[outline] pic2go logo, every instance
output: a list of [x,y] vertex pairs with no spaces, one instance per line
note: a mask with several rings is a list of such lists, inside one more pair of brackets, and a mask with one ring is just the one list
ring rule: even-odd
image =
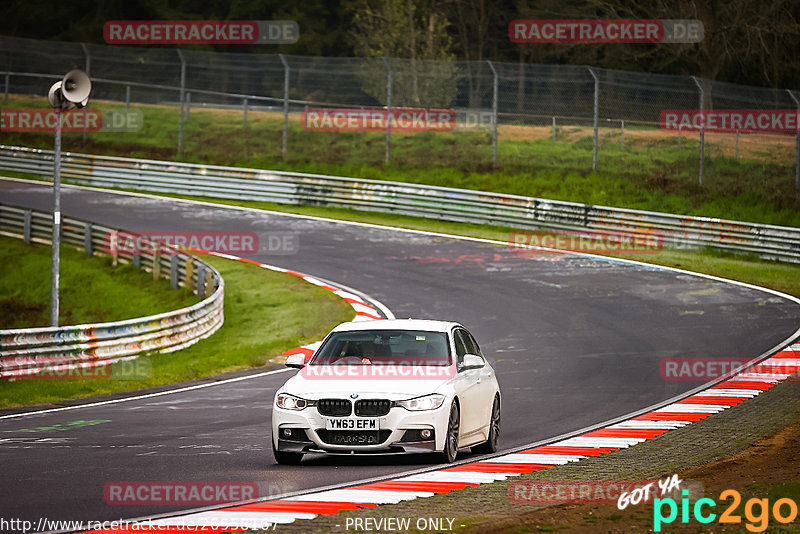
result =
[[[749,522],[744,525],[749,532],[762,532],[768,528],[770,519],[770,511],[778,523],[787,524],[793,522],[798,516],[798,505],[790,498],[781,498],[775,501],[770,509],[769,498],[751,498],[744,503],[744,517]],[[711,498],[700,498],[691,506],[688,497],[688,490],[683,490],[680,508],[681,523],[690,523],[690,509],[694,517],[699,523],[706,524],[713,522],[718,516],[709,509],[716,507],[717,503]],[[678,503],[672,498],[656,498],[653,502],[653,524],[655,532],[661,532],[662,524],[671,524],[677,519],[679,508]],[[730,524],[740,524],[742,520],[741,516],[735,513],[742,501],[740,493],[732,489],[723,491],[720,495],[721,501],[732,500],[731,504],[719,517],[719,523]],[[665,517],[665,506],[668,511]]]

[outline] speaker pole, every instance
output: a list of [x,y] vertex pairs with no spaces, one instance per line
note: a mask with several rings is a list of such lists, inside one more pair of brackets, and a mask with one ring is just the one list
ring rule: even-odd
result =
[[52,259],[50,320],[51,326],[56,327],[59,325],[60,248],[61,220],[60,193],[61,142],[62,128],[62,119],[63,111],[60,107],[55,109],[57,117],[57,124],[55,134],[54,159],[54,201],[52,235]]
[[65,75],[62,80],[52,85],[48,92],[48,100],[57,117],[54,152],[54,174],[53,179],[54,201],[52,235],[51,303],[50,310],[50,322],[52,327],[57,327],[59,323],[60,254],[61,228],[61,209],[60,196],[61,146],[64,112],[75,107],[84,108],[88,103],[92,84],[87,74],[79,70],[72,70]]

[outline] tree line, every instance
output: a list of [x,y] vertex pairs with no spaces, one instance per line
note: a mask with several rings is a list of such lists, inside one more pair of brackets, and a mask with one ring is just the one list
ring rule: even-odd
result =
[[[194,0],[74,0],[68,3],[49,0],[6,0],[0,24],[0,35],[103,44],[103,24],[109,20],[296,20],[300,27],[300,40],[293,45],[196,45],[191,48],[232,52],[262,52],[317,56],[406,58],[412,62],[431,60],[488,60],[525,63],[590,65],[605,68],[668,74],[690,74],[710,79],[766,87],[800,89],[800,69],[797,55],[800,38],[800,3],[796,0],[308,0],[302,2],[279,0],[198,1]],[[508,38],[508,23],[516,19],[598,19],[699,19],[705,26],[705,39],[697,44],[514,44]],[[411,87],[423,82],[412,79]]]

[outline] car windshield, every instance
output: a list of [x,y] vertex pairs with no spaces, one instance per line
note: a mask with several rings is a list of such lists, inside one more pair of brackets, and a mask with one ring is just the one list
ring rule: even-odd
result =
[[380,364],[389,365],[407,365],[450,366],[450,352],[445,333],[439,332],[404,330],[369,330],[367,331],[358,331],[336,332],[331,334],[316,353],[310,364],[315,365],[345,364],[362,365]]

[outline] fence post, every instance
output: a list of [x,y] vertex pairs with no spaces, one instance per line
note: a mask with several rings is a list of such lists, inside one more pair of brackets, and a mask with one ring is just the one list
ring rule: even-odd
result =
[[[87,76],[91,77],[91,56],[85,43],[80,43],[85,55],[85,72]],[[86,143],[87,129],[87,111],[84,107],[83,112],[83,123],[84,125],[82,135],[82,145]]]
[[594,172],[597,167],[598,141],[598,128],[599,106],[599,79],[591,67],[587,67],[594,80],[594,99],[593,106],[594,110],[593,115],[593,155],[592,168]]
[[[795,149],[796,170],[795,177],[795,183],[796,191],[800,194],[800,124],[798,124],[796,136]],[[798,115],[800,115],[800,101],[795,96],[791,90],[787,89],[787,91],[790,96],[794,101],[796,103]]]
[[387,125],[386,130],[385,153],[385,163],[389,164],[390,158],[391,126],[391,122],[390,118],[391,110],[392,84],[392,70],[386,58],[382,57],[383,62],[387,70],[387,101],[386,105],[387,111]]
[[278,54],[284,66],[284,120],[282,138],[282,156],[285,157],[287,152],[288,124],[289,112],[289,91],[290,67],[283,54]]
[[[699,184],[702,187],[704,178],[704,120],[703,125],[700,130],[699,138],[700,144],[700,161]],[[699,89],[700,99],[700,103],[699,107],[701,116],[704,116],[704,101],[705,92],[702,86],[698,81],[696,77],[692,75],[692,78]]]
[[492,62],[487,60],[487,62],[493,74],[493,96],[492,100],[493,134],[493,144],[492,159],[493,165],[496,165],[498,136],[497,137],[498,119],[498,74]]
[[556,142],[556,118],[554,115],[552,118],[552,141],[555,142]]
[[624,123],[624,119],[620,119],[621,125],[621,149],[624,150],[625,127]]
[[175,49],[178,55],[181,63],[180,84],[179,96],[180,104],[178,135],[178,147],[177,149],[178,153],[182,153],[182,140],[184,116],[184,99],[185,85],[186,65],[184,57],[180,49]]

